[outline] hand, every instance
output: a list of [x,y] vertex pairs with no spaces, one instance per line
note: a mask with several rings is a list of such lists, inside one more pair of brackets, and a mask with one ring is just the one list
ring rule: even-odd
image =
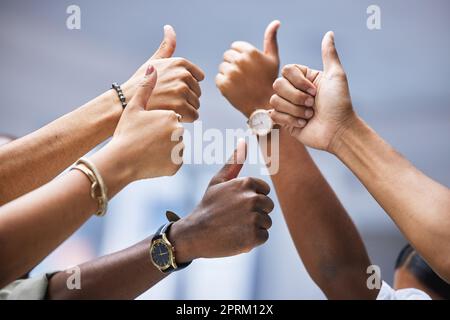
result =
[[273,92],[272,84],[278,75],[280,62],[279,60],[277,38],[277,31],[280,25],[280,21],[273,21],[267,28],[265,32],[264,43],[264,52],[260,51],[252,45],[246,42],[239,41],[232,44],[230,49],[224,53],[224,61],[219,67],[219,72],[216,77],[216,84],[221,92],[235,108],[242,112],[248,118],[255,109],[268,109],[269,105],[269,100]]
[[287,127],[292,135],[305,145],[318,149],[334,152],[335,145],[344,130],[352,123],[356,116],[353,109],[346,74],[340,62],[334,43],[334,35],[331,31],[323,37],[322,46],[323,72],[312,70],[307,67],[298,65],[290,65],[283,68],[283,78],[277,79],[274,85],[276,94],[271,99],[271,104],[275,110],[272,114],[273,121]]
[[197,258],[215,258],[235,255],[246,252],[267,241],[269,235],[267,230],[271,227],[272,222],[268,214],[274,209],[274,203],[268,196],[270,189],[269,185],[260,179],[252,178],[236,178],[240,171],[245,160],[246,148],[245,142],[241,141],[232,157],[228,162],[216,175],[211,181],[201,202],[189,216],[175,223],[171,228],[169,238],[173,243],[175,248],[177,261],[182,262],[192,261]]
[[156,69],[159,76],[157,84],[153,91],[152,98],[148,103],[147,110],[162,109],[169,110],[173,110],[182,116],[181,122],[192,122],[199,118],[198,110],[200,106],[199,99],[201,95],[201,90],[199,84],[204,78],[204,73],[200,68],[184,58],[171,58],[176,48],[176,36],[175,32],[171,26],[164,26],[164,39],[159,48],[149,60],[139,68],[135,74],[127,81],[123,84],[122,88],[126,97],[131,99],[135,93],[137,87],[145,73],[149,64],[153,65]]
[[120,162],[122,168],[130,172],[128,182],[148,178],[171,175],[175,174],[182,165],[181,154],[185,145],[179,141],[183,134],[183,128],[179,121],[179,117],[174,111],[162,110],[148,110],[150,97],[157,81],[157,70],[151,65],[147,70],[145,78],[141,82],[135,94],[124,111],[117,126],[112,141],[106,146],[112,161]]

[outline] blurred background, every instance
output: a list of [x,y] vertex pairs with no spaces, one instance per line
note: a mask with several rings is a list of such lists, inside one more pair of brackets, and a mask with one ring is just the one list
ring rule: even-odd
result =
[[[23,136],[76,108],[109,88],[113,81],[123,82],[151,55],[161,42],[163,24],[172,24],[177,31],[178,41],[176,56],[183,56],[198,64],[206,73],[206,80],[201,84],[203,93],[200,113],[204,128],[246,128],[245,119],[226,102],[214,85],[214,78],[223,53],[234,40],[246,40],[261,48],[264,29],[271,20],[278,19],[283,23],[278,36],[282,63],[300,63],[321,69],[320,45],[323,34],[329,30],[335,31],[338,50],[349,78],[356,111],[389,142],[429,176],[446,185],[450,186],[450,93],[448,89],[450,76],[450,37],[450,1],[377,0],[305,1],[248,1],[236,0],[220,1],[193,0],[139,1],[85,0],[61,1],[1,0],[0,5],[0,94],[0,132]],[[144,294],[140,298],[149,299],[324,299],[323,294],[307,275],[291,241],[278,205],[272,215],[274,222],[269,241],[249,254],[223,259],[197,261],[187,270],[172,275]],[[176,176],[132,184],[111,201],[111,209],[104,219],[93,218],[34,270],[34,274],[65,268],[129,246],[149,236],[163,223],[165,210],[170,209],[183,215],[187,215],[201,198],[209,180],[220,167],[213,165],[185,165]],[[363,237],[373,263],[381,267],[383,279],[392,284],[394,260],[405,241],[396,227],[354,176],[336,159],[322,152],[310,151],[354,220]],[[373,4],[381,7],[381,30],[369,30],[366,25],[368,6]],[[78,5],[81,9],[81,30],[69,30],[66,26],[68,5]],[[245,165],[242,175],[260,176],[260,165]]]

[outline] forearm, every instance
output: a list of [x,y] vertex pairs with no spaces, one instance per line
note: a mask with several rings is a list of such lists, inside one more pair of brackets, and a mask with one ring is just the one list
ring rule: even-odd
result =
[[[70,290],[67,285],[68,279],[73,273],[71,272],[61,272],[53,276],[50,280],[47,294],[47,298],[52,300],[59,299],[134,299],[163,279],[167,276],[157,269],[151,261],[150,252],[151,241],[153,236],[150,237],[131,247],[116,253],[111,254],[83,264],[79,266],[80,284],[81,288],[78,290]],[[168,236],[169,240],[175,249],[175,258],[178,263],[185,263],[199,258],[194,249],[195,247],[187,235],[191,226],[183,224],[184,218],[171,226]]]
[[110,90],[81,107],[38,130],[24,137],[10,143],[0,148],[0,206],[41,186],[51,180],[79,158],[101,142],[111,136],[120,117],[122,110],[117,96]]
[[[0,208],[0,262],[0,286],[4,286],[30,270],[81,226],[98,208],[98,203],[92,199],[90,194],[91,184],[87,177],[81,172],[77,170],[73,170],[65,175],[7,204]],[[117,170],[121,167],[102,150],[92,158],[103,177],[111,197],[128,183],[125,177],[126,170]]]
[[450,190],[427,177],[398,153],[360,119],[356,118],[350,127],[342,133],[342,137],[335,144],[334,152],[358,177],[377,201],[391,217],[414,246],[421,254],[435,269],[442,276],[450,281]]
[[149,250],[151,237],[133,246],[124,250],[80,265],[80,282],[81,288],[72,290],[68,289],[67,282],[72,273],[61,272],[56,274],[50,279],[47,297],[52,300],[59,299],[133,299],[143,293],[165,277],[152,263],[150,257]]
[[285,129],[280,129],[279,170],[272,178],[281,207],[290,232],[298,252],[306,268],[313,279],[325,293],[328,298],[334,299],[357,298],[375,298],[377,293],[366,288],[366,270],[370,263],[365,247],[353,223],[331,188],[326,181],[303,145],[289,135]]

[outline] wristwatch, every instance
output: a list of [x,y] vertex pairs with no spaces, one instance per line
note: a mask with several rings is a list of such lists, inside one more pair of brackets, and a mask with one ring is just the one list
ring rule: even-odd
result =
[[166,211],[166,215],[169,222],[161,226],[157,231],[151,241],[150,248],[150,257],[152,262],[161,272],[165,273],[169,273],[181,270],[185,268],[191,264],[191,262],[180,264],[176,263],[175,253],[175,249],[168,239],[167,235],[173,223],[179,220],[179,216],[174,213],[170,211]]
[[271,118],[268,110],[262,109],[257,109],[251,114],[247,123],[253,134],[260,136],[264,136],[268,135],[271,131],[274,125],[272,118]]

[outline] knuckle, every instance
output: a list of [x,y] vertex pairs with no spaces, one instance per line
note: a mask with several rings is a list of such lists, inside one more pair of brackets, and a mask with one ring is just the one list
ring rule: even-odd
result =
[[225,62],[220,63],[219,68],[219,70],[221,70],[225,68],[228,63],[224,61]]
[[183,66],[187,65],[187,59],[180,57],[174,59],[174,63],[178,66]]
[[259,54],[258,48],[257,50],[254,46],[253,48],[249,49],[248,53],[251,58],[254,58],[260,55]]
[[280,99],[278,95],[275,94],[271,96],[269,103],[276,108],[279,104]]
[[258,233],[259,233],[258,236],[260,243],[266,243],[269,238],[269,232],[266,230],[262,230],[260,229]]
[[275,91],[279,91],[283,84],[283,78],[278,78],[274,81],[273,86],[273,88]]
[[253,179],[249,177],[246,177],[242,179],[242,186],[244,189],[248,189],[252,188],[253,184]]
[[192,113],[192,117],[193,121],[195,121],[199,119],[199,113],[195,110],[193,110]]
[[292,74],[292,73],[294,70],[295,66],[293,64],[289,64],[285,66],[282,69],[282,75],[285,76]]
[[244,64],[245,64],[251,60],[251,56],[250,53],[243,53],[245,54],[240,54],[236,59],[236,63],[241,65]]
[[269,103],[271,104],[269,105],[276,106],[278,103],[277,104],[278,100],[278,99],[276,94],[273,94],[270,98]]
[[177,91],[178,93],[184,95],[188,93],[189,92],[189,88],[184,82],[182,83],[178,86]]
[[190,80],[192,77],[191,73],[188,70],[184,69],[181,73],[180,71],[180,76],[179,76],[181,80],[186,81]]

